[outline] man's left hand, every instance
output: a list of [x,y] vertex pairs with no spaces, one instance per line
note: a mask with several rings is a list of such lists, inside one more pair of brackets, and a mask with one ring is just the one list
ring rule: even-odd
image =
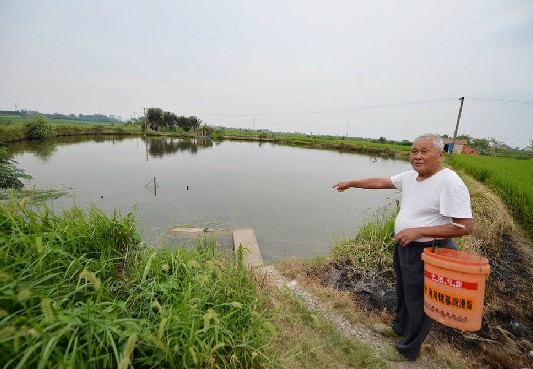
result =
[[406,228],[395,235],[394,239],[394,243],[398,243],[399,244],[403,247],[407,246],[409,243],[415,241],[421,237],[417,229],[418,228]]

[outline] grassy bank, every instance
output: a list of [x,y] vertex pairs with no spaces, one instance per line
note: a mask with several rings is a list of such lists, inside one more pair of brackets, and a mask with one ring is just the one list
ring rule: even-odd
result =
[[35,137],[34,132],[31,131],[32,121],[39,116],[28,117],[9,115],[0,115],[0,144],[10,142],[35,139],[36,138],[49,138],[67,136],[96,135],[137,135],[141,134],[141,127],[134,125],[118,124],[106,122],[85,122],[76,120],[60,119],[47,119],[40,117],[42,120],[41,125],[48,132],[42,137]]
[[194,249],[152,250],[139,246],[133,215],[109,217],[94,207],[87,212],[74,208],[59,216],[44,206],[35,211],[24,201],[0,203],[0,362],[11,368],[54,367],[85,368],[113,367],[128,368],[130,363],[135,367],[259,367],[265,362],[264,348],[272,329],[253,280],[244,268],[240,257],[220,254],[212,242],[201,242]]
[[411,143],[404,144],[381,142],[378,140],[346,138],[331,136],[324,136],[297,134],[283,133],[248,131],[223,130],[214,132],[215,137],[234,140],[245,140],[271,142],[280,144],[323,149],[331,149],[391,157],[408,157]]

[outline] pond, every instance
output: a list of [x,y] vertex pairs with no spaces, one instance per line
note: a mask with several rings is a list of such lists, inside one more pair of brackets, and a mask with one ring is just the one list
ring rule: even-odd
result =
[[9,145],[19,166],[31,175],[38,188],[53,188],[66,189],[71,195],[50,202],[55,209],[76,205],[85,207],[92,203],[107,212],[117,209],[124,213],[134,211],[144,242],[155,244],[177,226],[187,225],[204,228],[254,229],[263,257],[267,261],[275,261],[292,256],[305,258],[327,255],[336,238],[354,237],[361,223],[373,212],[399,197],[397,191],[352,189],[341,194],[332,189],[332,185],[342,180],[366,177],[387,177],[410,168],[409,162],[328,150],[310,149],[255,142],[223,141],[219,142],[165,138],[114,137],[100,138],[74,137],[47,141],[22,142]]

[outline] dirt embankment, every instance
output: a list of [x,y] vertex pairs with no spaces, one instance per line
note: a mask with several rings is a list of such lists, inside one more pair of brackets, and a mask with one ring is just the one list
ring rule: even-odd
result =
[[[500,259],[491,261],[491,273],[488,278],[486,288],[485,312],[481,330],[473,333],[461,331],[436,323],[427,343],[430,351],[439,349],[439,342],[446,341],[469,358],[471,358],[472,368],[525,368],[533,367],[533,360],[530,353],[533,348],[533,310],[530,305],[533,278],[529,265],[531,259],[527,259],[517,248],[511,236],[507,236],[505,242],[505,247]],[[350,264],[331,263],[323,272],[321,282],[325,286],[352,293],[355,305],[370,313],[379,313],[391,320],[395,306],[394,276],[391,271],[378,271],[371,273],[358,270],[356,266]]]

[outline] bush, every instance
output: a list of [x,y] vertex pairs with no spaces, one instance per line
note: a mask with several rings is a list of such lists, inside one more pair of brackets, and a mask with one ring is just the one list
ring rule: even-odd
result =
[[0,188],[4,189],[9,188],[19,189],[24,186],[20,178],[27,179],[33,178],[20,169],[15,166],[16,161],[12,160],[10,155],[5,148],[0,147]]
[[44,116],[40,115],[36,115],[31,118],[29,123],[27,127],[27,137],[30,139],[43,139],[48,138],[53,136],[54,132],[52,126],[48,124]]

